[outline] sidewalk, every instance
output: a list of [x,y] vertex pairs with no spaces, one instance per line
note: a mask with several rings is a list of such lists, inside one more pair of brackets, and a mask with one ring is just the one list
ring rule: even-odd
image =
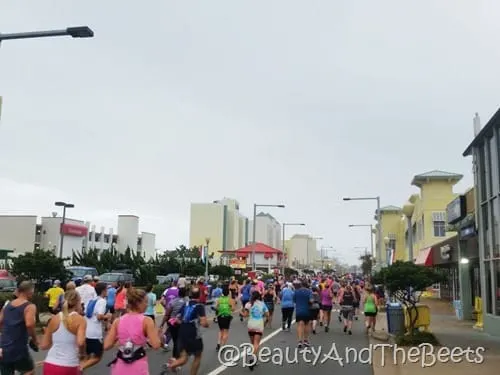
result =
[[[432,366],[423,368],[421,361],[414,363],[402,363],[402,354],[399,352],[395,361],[393,348],[386,350],[384,357],[385,366],[382,366],[382,350],[375,350],[373,358],[373,367],[374,375],[418,375],[423,372],[430,375],[444,375],[451,374],[455,375],[484,374],[491,374],[498,373],[500,366],[500,338],[493,337],[472,328],[474,322],[457,320],[451,304],[442,301],[429,299],[422,299],[421,303],[429,305],[431,312],[431,324],[430,329],[435,335],[442,346],[451,350],[456,354],[455,358],[463,358],[459,363],[454,363],[445,349],[441,349],[441,353],[448,354],[448,361],[438,361]],[[465,355],[459,355],[459,350],[454,348],[470,349],[484,348],[484,352],[480,352],[484,358],[482,362],[478,364],[468,362]],[[386,313],[380,313],[377,319],[377,331],[382,331],[382,334],[375,334],[375,337],[383,338],[383,331],[387,332]],[[371,344],[387,344],[373,337],[369,339]],[[433,362],[430,354],[424,361],[428,363]],[[437,355],[439,347],[435,347],[433,353]],[[475,354],[471,354],[470,359],[479,358]],[[405,348],[406,354],[410,348]]]

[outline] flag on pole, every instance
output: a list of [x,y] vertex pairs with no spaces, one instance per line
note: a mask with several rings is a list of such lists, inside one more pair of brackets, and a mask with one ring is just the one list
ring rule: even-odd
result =
[[205,263],[206,255],[206,246],[200,246],[200,257],[202,262]]

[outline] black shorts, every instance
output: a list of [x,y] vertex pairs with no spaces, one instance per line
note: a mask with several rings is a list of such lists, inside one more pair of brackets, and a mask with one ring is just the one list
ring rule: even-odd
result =
[[333,306],[329,305],[321,305],[321,308],[319,308],[323,311],[327,311],[328,312],[332,311]]
[[223,316],[225,317],[220,316],[218,317],[217,318],[217,322],[220,330],[228,330],[230,327],[231,321],[233,317],[231,316]]
[[19,372],[23,374],[27,372],[33,371],[35,369],[35,365],[32,358],[29,354],[22,358],[12,362],[8,362],[0,361],[0,374],[4,374],[13,375],[17,372]]
[[198,334],[197,329],[195,325],[191,323],[182,323],[179,327],[178,342],[179,353],[185,351],[189,355],[197,355],[202,353],[203,349],[203,342],[201,338],[197,336]]
[[250,300],[243,299],[241,300],[242,304],[243,309],[245,306],[249,301]]
[[367,317],[375,317],[377,316],[377,312],[364,312],[364,316]]
[[248,335],[251,337],[258,336],[262,336],[263,334],[263,332],[255,331],[248,331]]
[[60,309],[58,308],[49,307],[49,312],[54,315],[57,315],[60,311]]
[[318,320],[319,315],[319,311],[321,310],[318,309],[311,309],[310,312],[310,316],[311,320]]
[[306,324],[310,322],[311,321],[311,317],[309,316],[303,316],[299,315],[295,317],[297,318],[295,319],[297,323],[302,322],[306,323]]
[[103,351],[103,345],[102,340],[98,339],[91,339],[87,338],[86,341],[86,351],[87,355],[92,356],[92,355],[96,357],[102,357]]

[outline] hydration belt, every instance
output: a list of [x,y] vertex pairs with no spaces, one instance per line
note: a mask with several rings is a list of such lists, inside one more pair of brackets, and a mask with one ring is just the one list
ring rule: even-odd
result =
[[132,353],[131,355],[125,356],[121,349],[119,350],[116,355],[116,356],[112,361],[108,363],[108,367],[116,363],[118,359],[120,359],[125,362],[125,363],[130,364],[136,361],[145,357],[146,353],[145,349],[141,346]]

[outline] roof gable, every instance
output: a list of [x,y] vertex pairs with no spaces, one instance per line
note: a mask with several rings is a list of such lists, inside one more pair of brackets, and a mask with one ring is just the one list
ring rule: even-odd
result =
[[438,170],[434,170],[420,174],[414,176],[411,184],[415,186],[421,187],[422,183],[426,183],[432,181],[448,181],[451,183],[456,183],[460,181],[463,177],[463,175],[455,173]]

